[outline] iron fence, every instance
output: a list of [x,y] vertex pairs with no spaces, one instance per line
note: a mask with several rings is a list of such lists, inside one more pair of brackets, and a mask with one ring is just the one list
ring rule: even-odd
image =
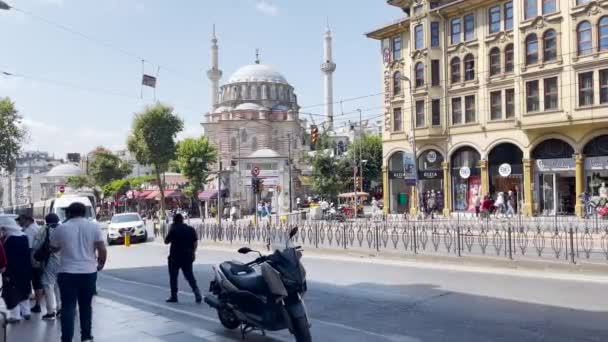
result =
[[208,222],[195,225],[200,241],[219,241],[237,244],[265,244],[269,246],[278,243],[284,243],[290,228],[297,224],[300,232],[294,237],[296,243],[308,248],[387,251],[410,254],[450,255],[458,257],[467,256],[489,256],[512,259],[534,259],[554,260],[573,263],[608,263],[608,220],[557,217],[543,218],[480,219],[455,217],[447,219],[410,220],[403,218],[362,219],[346,222],[299,220],[269,220],[260,222],[256,225],[252,221],[225,222],[220,226],[215,222]]

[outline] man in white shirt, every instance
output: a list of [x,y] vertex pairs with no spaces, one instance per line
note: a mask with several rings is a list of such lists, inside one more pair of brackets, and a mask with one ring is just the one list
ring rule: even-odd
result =
[[91,333],[92,323],[92,299],[96,289],[97,272],[103,269],[106,261],[107,253],[100,226],[85,218],[86,208],[82,203],[74,202],[66,210],[67,221],[56,228],[51,237],[51,244],[54,250],[60,250],[61,260],[58,276],[58,284],[60,289],[62,306],[61,324],[62,342],[71,342],[74,334],[74,322],[76,311],[76,306],[78,302],[81,331],[81,342],[87,342],[94,341]]
[[40,233],[40,228],[31,216],[21,214],[16,220],[19,225],[23,228],[23,232],[27,237],[30,251],[32,266],[32,285],[35,295],[35,305],[31,308],[31,312],[36,313],[40,313],[41,311],[40,303],[44,295],[42,280],[42,265],[33,258],[33,255],[39,246],[35,246],[36,236]]

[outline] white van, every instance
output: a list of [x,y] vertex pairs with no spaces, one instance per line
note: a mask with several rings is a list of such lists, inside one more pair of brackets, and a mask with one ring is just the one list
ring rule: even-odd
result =
[[34,203],[33,212],[34,219],[39,223],[44,224],[44,219],[47,214],[52,213],[56,214],[62,222],[66,220],[66,210],[69,205],[76,202],[79,202],[85,205],[86,209],[85,217],[96,222],[95,211],[89,198],[84,196],[70,195],[64,195],[62,197]]

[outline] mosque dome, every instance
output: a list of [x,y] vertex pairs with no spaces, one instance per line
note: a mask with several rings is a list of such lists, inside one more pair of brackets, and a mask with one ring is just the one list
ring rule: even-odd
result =
[[268,65],[262,64],[249,64],[251,65],[246,65],[238,69],[229,79],[227,83],[260,82],[264,82],[285,84],[289,84],[284,76],[279,72],[272,67]]
[[82,169],[75,165],[71,164],[63,164],[53,167],[46,175],[46,177],[66,177],[79,176],[83,175],[83,173]]

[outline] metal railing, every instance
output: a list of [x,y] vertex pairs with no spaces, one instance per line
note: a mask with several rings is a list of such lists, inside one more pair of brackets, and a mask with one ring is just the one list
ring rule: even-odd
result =
[[[218,241],[236,244],[264,244],[268,246],[277,243],[284,243],[289,228],[298,225],[300,229],[295,241],[302,246],[311,248],[388,252],[411,254],[439,255],[460,257],[471,256],[484,256],[514,260],[535,259],[559,261],[573,263],[597,263],[608,264],[608,220],[594,219],[583,219],[572,217],[550,217],[528,218],[519,216],[508,219],[451,218],[408,220],[404,218],[361,219],[347,222],[304,220],[295,216],[291,219],[275,220],[261,220],[257,225],[250,221],[224,222],[220,228],[216,222],[201,223],[194,226],[201,241]],[[161,235],[166,234],[166,228],[162,228]]]

